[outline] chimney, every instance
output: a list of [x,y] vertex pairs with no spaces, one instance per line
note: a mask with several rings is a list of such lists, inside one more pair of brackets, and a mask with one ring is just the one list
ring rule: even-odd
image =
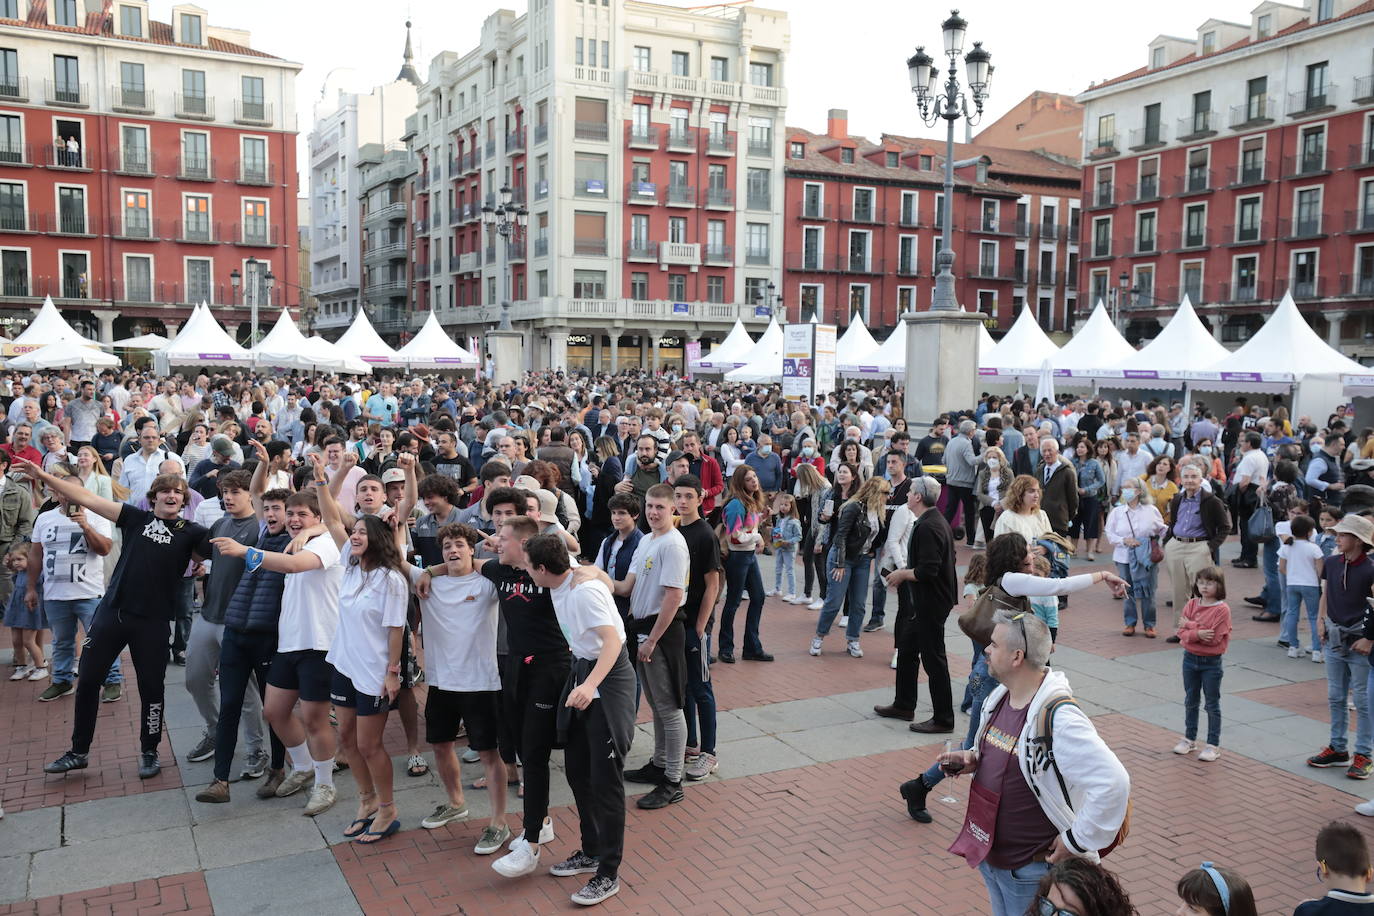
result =
[[848,135],[848,127],[847,122],[848,114],[846,109],[831,109],[828,111],[827,134],[832,139],[846,139]]

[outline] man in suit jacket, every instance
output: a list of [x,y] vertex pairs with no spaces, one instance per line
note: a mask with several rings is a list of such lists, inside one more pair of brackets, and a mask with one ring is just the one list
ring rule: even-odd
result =
[[1041,466],[1037,473],[1043,492],[1041,505],[1049,519],[1052,528],[1056,533],[1067,536],[1071,522],[1077,515],[1079,498],[1076,473],[1071,463],[1059,453],[1059,441],[1049,436],[1042,436],[1040,443]]
[[1025,445],[1015,450],[1011,458],[1011,468],[1014,475],[1021,475],[1036,476],[1040,465],[1039,438],[1039,432],[1035,427],[1027,426],[1024,430]]
[[895,629],[897,664],[894,700],[890,706],[874,706],[874,711],[881,716],[912,721],[917,702],[920,665],[925,665],[933,713],[929,720],[909,725],[911,731],[930,734],[952,733],[956,724],[944,640],[945,619],[959,599],[953,532],[945,518],[936,508],[942,486],[931,476],[912,478],[906,506],[915,520],[909,540],[906,566],[888,574],[888,587],[898,587],[899,606]]

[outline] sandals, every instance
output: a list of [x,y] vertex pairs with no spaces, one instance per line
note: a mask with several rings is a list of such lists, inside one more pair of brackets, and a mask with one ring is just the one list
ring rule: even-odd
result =
[[416,754],[409,757],[407,763],[408,767],[407,772],[410,777],[420,777],[425,775],[429,772],[429,768],[423,756]]
[[[385,828],[381,831],[374,831],[366,829],[356,836],[352,841],[358,845],[372,845],[392,836],[400,830],[400,821],[397,817]],[[387,806],[394,807],[394,802],[380,804],[378,808]],[[371,822],[367,824],[370,828]]]
[[[377,811],[374,811],[372,815],[354,820],[342,833],[345,838],[353,839],[362,835],[371,825],[375,819]],[[369,797],[375,797],[376,792],[360,794],[360,800]]]

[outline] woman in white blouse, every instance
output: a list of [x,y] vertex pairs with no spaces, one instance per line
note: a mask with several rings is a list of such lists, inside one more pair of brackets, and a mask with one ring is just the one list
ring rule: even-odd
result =
[[730,426],[725,429],[719,448],[723,474],[728,481],[735,469],[744,464],[744,456],[740,444],[740,435],[738,427]]
[[1031,546],[1032,551],[1036,552],[1035,542],[1052,531],[1048,518],[1040,503],[1042,492],[1040,483],[1035,477],[1028,475],[1018,475],[1012,482],[1002,500],[1003,511],[998,517],[994,526],[994,536],[1010,533],[1020,534]]
[[1123,636],[1134,636],[1138,619],[1143,625],[1146,638],[1155,638],[1156,613],[1154,595],[1158,577],[1158,566],[1148,561],[1148,551],[1138,551],[1136,565],[1139,569],[1142,558],[1150,571],[1132,576],[1132,552],[1168,530],[1163,518],[1155,504],[1141,500],[1142,478],[1123,480],[1121,493],[1122,503],[1113,508],[1107,518],[1106,532],[1109,543],[1113,546],[1113,558],[1120,576],[1131,583],[1123,605],[1124,623]]

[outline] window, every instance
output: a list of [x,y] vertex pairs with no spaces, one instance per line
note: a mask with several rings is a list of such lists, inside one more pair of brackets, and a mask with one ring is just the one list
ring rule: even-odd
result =
[[1318,254],[1315,250],[1295,251],[1292,256],[1291,290],[1295,298],[1312,298],[1319,294],[1320,290],[1318,274]]
[[148,142],[148,128],[125,125],[121,127],[121,162],[122,170],[129,173],[146,174],[151,171]]
[[1162,143],[1161,122],[1161,106],[1158,102],[1144,107],[1144,125],[1143,142],[1146,145]]
[[672,301],[677,302],[687,300],[687,278],[685,274],[677,273],[671,273],[668,277],[668,298]]
[[1211,31],[1203,34],[1202,39],[1202,53],[1205,55],[1214,53],[1216,49],[1216,31]]
[[573,297],[581,299],[605,299],[606,272],[597,270],[580,270],[574,270],[573,285]]
[[847,323],[854,320],[855,316],[860,316],[865,324],[872,324],[869,312],[869,297],[870,289],[867,284],[851,284],[849,292],[849,312],[847,318]]
[[134,6],[120,5],[120,34],[133,37],[142,37],[143,33],[142,18],[142,12],[140,8]]
[[823,231],[822,227],[805,226],[803,230],[802,270],[822,270]]
[[121,96],[121,103],[123,107],[135,109],[143,109],[148,107],[144,81],[144,65],[136,63],[120,62],[121,84],[120,88]]
[[76,27],[82,24],[78,21],[78,7],[77,0],[53,0],[54,23],[59,26]]
[[589,196],[605,198],[607,193],[607,156],[603,154],[576,152],[574,156],[574,172],[576,193],[580,196]]
[[1299,174],[1322,171],[1324,169],[1325,137],[1325,126],[1315,126],[1302,129],[1300,141]]
[[1139,266],[1134,269],[1133,285],[1137,298],[1137,302],[1149,305],[1154,297],[1154,268],[1150,266]]
[[998,202],[995,200],[983,200],[981,203],[981,229],[985,232],[995,232],[998,228]]
[[257,137],[243,137],[242,142],[242,148],[241,181],[263,184],[268,181],[267,147],[265,139]]
[[647,300],[649,297],[648,284],[648,274],[645,272],[631,272],[630,289],[630,298],[637,300]]
[[749,168],[746,173],[747,205],[749,209],[757,209],[766,210],[771,208],[771,170],[760,168]]
[[1101,301],[1105,302],[1109,300],[1110,296],[1109,274],[1105,271],[1093,271],[1090,280],[1090,294],[1093,301]]
[[1186,178],[1186,188],[1188,192],[1204,191],[1210,186],[1209,149],[1205,147],[1198,149],[1190,150],[1188,154],[1188,162]]
[[899,316],[913,311],[915,307],[915,288],[907,286],[898,287],[897,294],[897,304]]
[[267,244],[269,240],[269,233],[266,201],[245,199],[243,203],[243,241],[255,244]]
[[125,275],[125,300],[133,302],[152,302],[152,257],[141,255],[125,255],[124,271]]
[[678,76],[690,76],[690,56],[688,52],[674,51],[671,54],[671,60],[672,74]]
[[54,101],[77,104],[82,102],[78,60],[75,56],[54,55]]
[[18,0],[0,0],[0,18],[13,19],[19,19]]
[[1358,215],[1357,229],[1364,230],[1374,228],[1374,180],[1366,180],[1361,183],[1360,190],[1360,201]]
[[1097,147],[1102,148],[1116,148],[1116,135],[1114,114],[1099,115],[1097,130]]
[[1159,162],[1158,156],[1139,160],[1139,185],[1136,200],[1148,200],[1160,197],[1158,180]]
[[897,168],[899,165],[899,153],[894,151],[887,151],[885,154],[885,164],[887,168]]
[[875,217],[874,208],[874,190],[870,188],[855,188],[853,192],[853,207],[852,218],[859,222],[873,222]]
[[26,296],[30,295],[28,252],[24,250],[6,249],[0,252],[0,286],[5,296]]
[[709,145],[712,150],[730,150],[728,134],[728,115],[724,112],[710,112],[708,122]]
[[1193,94],[1192,123],[1192,132],[1197,133],[1205,132],[1212,129],[1211,120],[1211,91],[1203,91]]
[[916,226],[918,222],[917,214],[918,202],[918,192],[903,191],[901,195],[900,224],[909,227]]
[[867,272],[870,268],[871,239],[869,231],[861,230],[851,230],[849,241],[849,258],[848,269],[853,272]]
[[1263,14],[1258,17],[1256,26],[1257,34],[1257,38],[1262,39],[1269,37],[1272,33],[1272,14]]
[[1321,220],[1322,188],[1309,188],[1297,191],[1295,197],[1293,235],[1298,236],[1316,235],[1320,232]]
[[183,12],[180,17],[181,31],[181,43],[186,44],[198,45],[202,44],[202,21],[200,16]]
[[749,65],[749,81],[752,85],[759,86],[770,87],[774,85],[773,78],[773,65],[770,63],[754,62],[751,61]]
[[194,70],[182,70],[182,92],[181,107],[184,112],[194,114],[207,114],[206,87],[206,76],[204,71]]
[[752,117],[749,120],[749,129],[748,150],[751,155],[771,156],[771,146],[772,124],[771,119]]
[[185,262],[185,280],[186,292],[185,301],[196,303],[203,301],[212,302],[213,273],[212,260],[204,258],[188,258]]
[[846,147],[840,149],[840,162],[847,164],[852,164],[855,160],[855,153],[853,148]]
[[1184,230],[1183,247],[1188,248],[1202,247],[1206,240],[1206,204],[1193,204],[1184,209]]
[[1234,262],[1235,280],[1234,300],[1239,301],[1253,301],[1257,296],[1258,268],[1258,259],[1255,255],[1237,257]]
[[933,157],[930,155],[923,154],[919,156],[919,168],[923,171],[930,171],[933,167]]
[[1203,298],[1202,293],[1203,262],[1195,261],[1182,263],[1180,277],[1181,292],[1195,303],[1201,302]]
[[606,228],[607,218],[605,212],[574,211],[574,255],[606,256]]
[[1262,196],[1239,198],[1237,209],[1236,242],[1243,242],[1257,241],[1260,236],[1260,229],[1262,202]]
[[58,191],[58,207],[59,231],[65,234],[87,234],[85,188],[77,186],[59,186]]
[[1055,204],[1043,204],[1041,218],[1041,235],[1044,240],[1053,240],[1057,234],[1057,208]]
[[1069,211],[1069,223],[1067,237],[1069,244],[1077,245],[1081,229],[1081,213],[1079,207],[1071,207]]
[[575,101],[575,124],[574,136],[578,138],[604,141],[608,139],[607,100],[577,97]]
[[1323,21],[1332,18],[1334,11],[1334,0],[1317,0],[1316,7],[1316,21]]
[[720,276],[707,276],[706,301],[712,303],[723,303],[725,300],[725,295],[724,278]]
[[1251,137],[1242,141],[1241,146],[1240,181],[1243,183],[1263,180],[1264,174],[1264,137]]
[[900,236],[899,243],[898,274],[904,276],[913,276],[917,275],[918,257],[916,236]]
[[1367,295],[1374,291],[1374,246],[1362,246],[1357,249],[1356,259],[1358,272],[1355,293]]
[[185,176],[200,178],[209,178],[210,165],[208,155],[208,135],[201,132],[184,132],[182,138],[182,151],[181,174]]
[[794,142],[789,143],[789,156],[793,159],[802,159],[805,155],[805,144],[801,142]]
[[1137,213],[1136,253],[1156,251],[1156,228],[1157,214],[1153,211]]
[[650,105],[637,103],[632,106],[632,113],[631,136],[632,140],[640,140],[647,141],[650,136]]
[[669,111],[670,123],[669,143],[690,143],[689,122],[690,111],[686,108],[680,107],[674,107]]
[[12,98],[19,97],[21,85],[18,68],[17,53],[14,49],[0,49],[0,97],[7,97]]
[[574,42],[574,60],[576,66],[583,66],[585,61],[584,58],[584,41],[582,37],[575,37]]
[[185,195],[184,200],[184,217],[183,228],[180,238],[192,241],[211,241],[210,222],[210,197],[202,195]]
[[0,230],[7,231],[23,231],[27,229],[24,185],[16,182],[0,182]]
[[979,248],[978,277],[991,278],[997,276],[998,254],[998,243],[991,241],[981,241]]
[[687,219],[684,217],[670,217],[668,221],[668,242],[680,244],[687,242]]
[[1111,217],[1103,217],[1093,220],[1093,257],[1099,257],[1111,256]]
[[746,263],[755,264],[768,264],[771,259],[770,236],[770,225],[766,223],[746,223]]
[[25,151],[23,140],[21,118],[17,115],[0,115],[0,162],[21,163],[25,161]]
[[715,81],[729,81],[729,59],[722,57],[711,57],[710,62],[710,78]]
[[1094,200],[1094,206],[1110,206],[1114,199],[1114,167],[1106,166],[1096,169],[1096,186]]
[[1164,66],[1165,62],[1165,50],[1162,46],[1151,49],[1151,61],[1150,65],[1151,69],[1157,69]]
[[942,231],[944,226],[944,194],[936,194],[934,201],[934,226]]
[[1305,110],[1309,110],[1324,107],[1328,104],[1327,97],[1327,80],[1328,66],[1326,61],[1308,65],[1306,69],[1305,96]]
[[266,120],[266,111],[264,91],[264,81],[262,77],[245,76],[241,78],[242,98],[242,111],[245,118],[256,120]]
[[1268,118],[1267,87],[1267,76],[1261,76],[1247,81],[1246,88],[1246,121],[1255,121]]
[[651,53],[650,48],[643,46],[635,46],[633,49],[633,62],[635,70],[641,72],[647,72],[651,70]]
[[601,65],[603,69],[609,69],[610,65],[609,41],[605,40],[601,40]]

